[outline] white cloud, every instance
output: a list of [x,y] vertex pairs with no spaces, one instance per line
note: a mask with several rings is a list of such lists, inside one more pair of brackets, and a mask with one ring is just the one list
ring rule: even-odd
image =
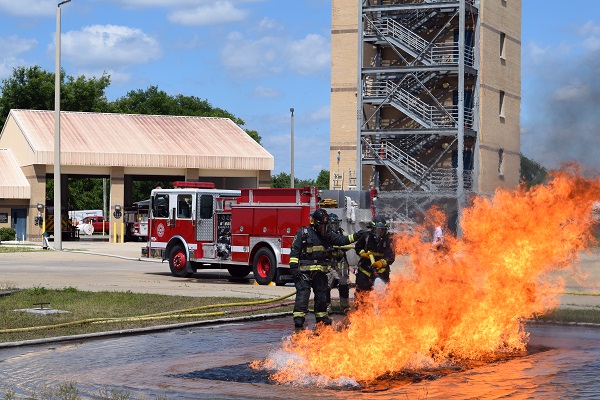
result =
[[584,24],[583,24],[579,30],[579,33],[584,36],[596,36],[600,35],[600,26],[596,24],[592,21],[589,21]]
[[5,15],[9,15],[25,17],[51,16],[56,15],[57,2],[46,0],[21,0],[17,1],[11,0],[0,0],[0,12]]
[[15,67],[19,67],[27,65],[25,61],[21,59],[13,57],[7,57],[0,60],[0,79],[4,79],[11,76]]
[[93,25],[85,27],[79,31],[71,31],[63,34],[61,39],[62,57],[75,65],[82,67],[102,68],[107,70],[113,68],[145,63],[160,56],[161,52],[158,42],[154,39],[140,30],[123,26],[107,25]]
[[600,26],[590,21],[583,25],[579,31],[580,34],[585,37],[583,41],[583,45],[590,51],[595,51],[600,50]]
[[309,34],[304,39],[290,43],[287,53],[287,58],[292,69],[297,72],[303,75],[307,75],[319,71],[324,70],[330,67],[330,44],[323,36],[316,34]]
[[6,78],[12,75],[13,69],[17,67],[29,65],[28,62],[18,57],[17,56],[34,48],[38,42],[33,39],[27,39],[16,36],[11,36],[7,37],[0,37],[0,79]]
[[113,0],[114,3],[120,4],[132,7],[167,7],[171,8],[178,7],[188,7],[193,6],[198,4],[200,2],[197,0]]
[[236,8],[232,2],[224,0],[213,2],[189,9],[179,9],[169,14],[168,20],[173,23],[185,25],[199,26],[214,25],[241,21],[245,19],[248,13],[247,11]]
[[282,28],[282,27],[281,23],[275,20],[268,17],[263,17],[261,21],[257,24],[257,27],[261,30],[269,30],[278,29]]
[[288,69],[302,75],[306,75],[329,69],[330,59],[330,43],[322,36],[315,34],[309,34],[303,39],[295,41],[284,37],[276,36],[264,36],[254,40],[244,38],[240,32],[233,32],[226,38],[226,43],[220,54],[222,64],[238,76],[246,77],[279,73]]
[[277,89],[261,86],[259,86],[254,89],[253,94],[252,92],[253,97],[264,98],[275,98],[281,96],[281,91]]
[[243,38],[241,34],[237,32],[232,32],[226,39],[226,45],[220,50],[221,61],[224,66],[238,75],[245,77],[254,76],[264,74],[278,73],[282,71],[282,65],[284,61],[282,56],[280,40],[274,37],[264,37],[257,40],[247,40]]
[[22,53],[26,52],[30,50],[38,44],[37,40],[33,39],[27,39],[16,36],[12,36],[4,37],[0,37],[0,54],[4,57],[10,57]]

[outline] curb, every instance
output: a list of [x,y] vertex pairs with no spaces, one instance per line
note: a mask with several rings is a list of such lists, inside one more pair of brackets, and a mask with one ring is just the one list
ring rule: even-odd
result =
[[101,338],[136,335],[182,328],[205,325],[210,325],[234,322],[242,322],[278,318],[291,315],[291,312],[279,312],[281,313],[263,314],[240,317],[224,318],[213,320],[208,320],[166,325],[161,325],[142,328],[113,331],[101,332],[68,336],[64,336],[26,340],[21,341],[0,343],[0,349],[38,345],[52,343],[67,342],[77,340],[91,340]]

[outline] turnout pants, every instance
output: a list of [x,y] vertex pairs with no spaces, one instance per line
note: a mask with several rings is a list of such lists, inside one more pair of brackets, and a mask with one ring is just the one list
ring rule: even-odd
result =
[[329,290],[327,275],[323,272],[319,271],[309,271],[305,272],[301,271],[295,280],[296,294],[295,303],[293,311],[294,322],[296,327],[302,327],[308,310],[309,301],[312,287],[314,294],[314,307],[316,322],[322,322],[329,325],[331,321],[327,315],[327,294]]

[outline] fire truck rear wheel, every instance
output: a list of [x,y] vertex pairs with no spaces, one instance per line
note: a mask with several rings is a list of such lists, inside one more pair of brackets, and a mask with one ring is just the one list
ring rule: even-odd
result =
[[169,257],[169,263],[170,269],[173,275],[177,277],[188,277],[192,275],[192,274],[186,271],[187,257],[185,249],[182,245],[175,245],[171,250]]
[[277,263],[275,257],[273,253],[270,249],[266,248],[261,248],[256,252],[253,262],[253,270],[254,278],[257,283],[261,285],[267,285],[275,280],[277,269]]

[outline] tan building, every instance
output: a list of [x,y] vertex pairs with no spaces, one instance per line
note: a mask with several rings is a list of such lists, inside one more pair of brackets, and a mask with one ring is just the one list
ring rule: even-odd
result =
[[331,187],[336,188],[375,188],[383,192],[382,199],[389,198],[388,216],[401,219],[434,204],[446,204],[449,210],[459,210],[473,193],[490,194],[498,187],[516,187],[519,181],[520,167],[520,104],[521,0],[332,0],[331,134],[330,155]]
[[[235,189],[246,187],[270,187],[270,172],[274,167],[274,157],[229,119],[223,118],[134,115],[73,112],[61,112],[60,148],[61,152],[61,196],[63,213],[68,210],[67,187],[68,177],[106,177],[110,183],[109,215],[113,214],[116,205],[124,206],[131,204],[131,184],[137,180],[177,180],[213,182],[218,188]],[[41,228],[34,223],[39,208],[46,207],[46,181],[54,176],[54,111],[12,110],[0,134],[0,227],[15,227],[18,240],[41,241]]]

